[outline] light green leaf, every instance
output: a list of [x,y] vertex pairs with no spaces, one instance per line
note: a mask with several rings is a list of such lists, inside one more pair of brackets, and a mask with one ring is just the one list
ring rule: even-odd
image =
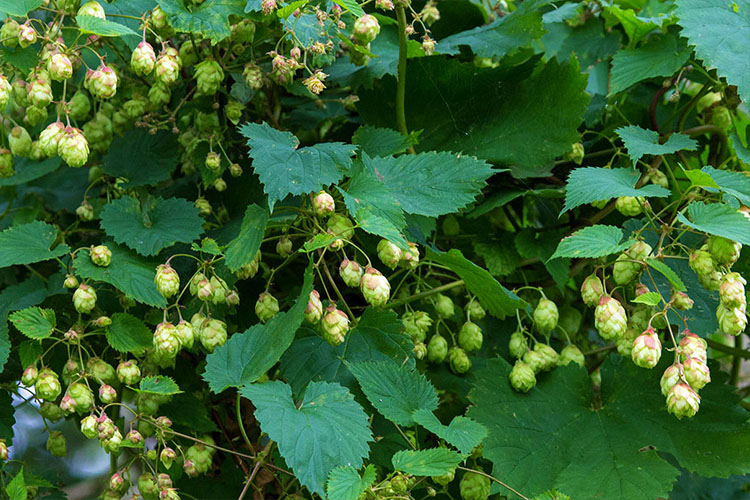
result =
[[327,233],[318,233],[311,239],[306,241],[299,250],[301,252],[310,253],[320,248],[326,247],[331,243],[337,239],[335,236]]
[[[546,164],[569,151],[572,144],[580,140],[578,129],[590,97],[584,92],[587,78],[575,62],[560,64],[554,61],[532,67],[530,63],[512,68],[478,68],[472,63],[462,63],[455,59],[427,57],[410,61],[407,77],[406,113],[410,130],[422,130],[417,151],[437,150],[460,152],[509,168],[516,177],[549,176]],[[395,108],[391,105],[396,88],[395,78],[385,78],[371,90],[359,90],[358,111],[367,125],[395,128]]]
[[623,141],[633,165],[645,155],[664,155],[673,153],[682,150],[695,150],[698,144],[696,140],[680,133],[675,133],[669,136],[668,140],[663,144],[659,144],[659,136],[658,132],[651,130],[647,130],[635,125],[621,127],[615,131]]
[[594,225],[582,229],[562,239],[559,244],[556,250],[549,260],[560,257],[581,258],[589,258],[600,257],[617,253],[622,252],[635,242],[635,240],[629,240],[622,243],[623,233],[621,229],[613,226],[599,225]]
[[39,340],[51,336],[56,325],[56,318],[54,310],[50,309],[44,309],[37,307],[30,307],[10,314],[9,319],[18,330],[29,338]]
[[252,261],[260,247],[264,234],[269,215],[266,210],[252,203],[246,208],[239,233],[228,245],[225,251],[226,261],[226,265],[230,270],[235,271]]
[[5,491],[9,498],[9,500],[27,500],[28,495],[24,478],[23,467],[15,474],[15,476],[5,487]]
[[44,4],[44,0],[0,0],[0,13],[5,13],[10,16],[17,17],[25,17],[29,12],[38,8]]
[[691,185],[696,186],[705,187],[709,187],[719,189],[719,187],[714,180],[711,175],[707,173],[700,170],[684,170],[686,177],[691,181]]
[[353,174],[346,191],[338,188],[344,199],[349,212],[363,230],[389,240],[404,248],[408,246],[403,234],[406,222],[402,208],[383,182],[379,180],[372,168],[369,158],[363,153],[363,163],[371,168],[366,169],[361,162],[357,161],[353,170]]
[[437,46],[437,51],[444,54],[458,55],[460,46],[469,46],[476,56],[490,58],[494,57],[500,58],[521,48],[529,46],[533,41],[539,39],[545,33],[542,23],[542,6],[551,3],[551,0],[525,0],[510,14],[502,17],[489,24],[454,34],[440,40]]
[[311,335],[303,337],[299,335],[283,356],[280,363],[280,371],[291,386],[295,394],[299,394],[310,381],[320,381],[337,382],[353,390],[358,386],[352,374],[344,366],[344,362],[385,361],[392,360],[410,370],[414,370],[413,343],[410,337],[403,333],[403,325],[397,315],[391,311],[378,311],[372,308],[367,308],[360,318],[356,326],[347,334],[343,343],[333,347],[314,330],[300,330]]
[[307,4],[309,0],[299,0],[289,3],[281,8],[276,10],[276,15],[278,18],[283,20],[288,18],[290,16],[297,10]]
[[579,206],[601,200],[625,196],[646,197],[666,197],[670,196],[670,191],[654,184],[649,184],[638,189],[634,187],[640,176],[640,172],[626,168],[615,168],[586,167],[573,169],[568,177],[565,201],[562,213]]
[[144,392],[153,394],[168,395],[174,395],[182,392],[174,380],[169,377],[160,375],[158,376],[148,376],[141,379],[138,390],[140,392]]
[[443,425],[433,413],[424,409],[418,409],[412,415],[414,421],[447,442],[454,446],[463,454],[467,455],[487,437],[487,429],[482,425],[466,417],[458,416],[454,417],[448,426]]
[[333,0],[336,4],[348,11],[352,13],[355,17],[360,17],[365,14],[360,5],[354,0]]
[[682,0],[676,2],[677,8],[678,23],[683,27],[682,34],[694,45],[697,56],[705,61],[707,66],[716,68],[720,76],[725,77],[730,85],[736,85],[742,98],[746,101],[750,99],[750,60],[747,56],[748,38],[750,31],[750,0],[717,1],[711,0]]
[[156,255],[161,250],[178,242],[189,243],[198,238],[203,232],[203,220],[199,215],[199,210],[187,200],[176,198],[163,199],[159,197],[149,199],[143,203],[129,196],[123,196],[122,198],[109,202],[101,212],[101,227],[119,243],[125,244],[142,255]]
[[[601,390],[594,394],[590,377],[585,369],[571,366],[557,368],[527,394],[514,392],[507,378],[512,366],[497,357],[475,373],[477,383],[469,397],[472,404],[467,415],[487,427],[489,433],[483,444],[483,456],[494,463],[493,475],[530,498],[554,487],[565,492],[574,492],[575,498],[646,500],[668,497],[679,471],[672,461],[689,470],[707,476],[750,473],[750,464],[746,451],[750,443],[750,425],[747,420],[747,412],[737,404],[739,399],[734,389],[718,371],[716,379],[701,391],[701,408],[695,417],[679,420],[667,413],[658,379],[673,360],[665,355],[660,365],[651,370],[639,369],[628,359],[610,355],[603,365]],[[511,494],[500,487],[499,493]]]
[[437,410],[438,404],[437,393],[432,385],[423,374],[418,371],[388,360],[389,361],[351,363],[347,364],[347,369],[355,376],[368,400],[384,417],[399,425],[406,426],[413,425],[412,413],[420,408],[429,411]]
[[138,255],[124,247],[109,242],[107,246],[112,253],[111,264],[105,267],[97,266],[91,262],[88,248],[77,252],[74,262],[74,266],[76,273],[79,277],[108,283],[121,291],[134,300],[155,307],[162,308],[166,306],[166,300],[158,291],[154,283],[156,267],[158,263]]
[[487,270],[483,269],[465,258],[459,249],[453,249],[448,252],[439,255],[429,252],[430,259],[440,264],[447,266],[463,280],[467,289],[478,297],[485,309],[494,316],[501,319],[512,314],[518,309],[524,307],[526,303],[521,299],[501,285]]
[[660,294],[656,292],[649,292],[642,294],[631,301],[637,303],[644,304],[652,307],[658,305],[661,300]]
[[387,128],[380,128],[365,125],[357,129],[353,134],[352,141],[371,157],[383,157],[398,154],[404,152],[411,146],[417,144],[416,134],[413,133],[408,136],[405,136],[395,130]]
[[197,5],[192,5],[189,10],[185,4],[185,0],[159,0],[159,4],[167,16],[169,24],[178,31],[200,34],[210,39],[214,44],[230,36],[230,25],[228,19],[230,15],[242,16],[245,10],[246,0],[205,0]]
[[265,324],[256,324],[244,332],[232,335],[226,343],[207,356],[203,378],[214,393],[219,393],[229,387],[239,387],[255,382],[275,364],[292,343],[296,332],[302,323],[312,287],[312,261],[307,269],[301,291],[294,305],[286,312],[281,312]]
[[115,313],[111,316],[112,324],[106,329],[106,337],[109,344],[112,348],[119,352],[132,352],[153,346],[153,332],[139,319],[127,313]]
[[750,205],[750,175],[746,172],[739,172],[727,170],[717,170],[710,166],[704,166],[701,171],[709,175],[713,180],[718,188],[722,191],[734,197],[744,205]]
[[301,403],[298,407],[292,398],[291,387],[280,381],[272,381],[246,386],[241,389],[241,394],[251,400],[256,409],[255,416],[260,423],[261,430],[277,443],[280,454],[293,471],[297,479],[312,492],[324,496],[325,483],[331,471],[339,466],[350,466],[356,469],[362,466],[362,459],[369,454],[368,442],[372,440],[367,415],[348,390],[337,384],[322,382],[313,382],[308,387]]
[[705,203],[696,201],[687,206],[687,211],[690,221],[681,212],[677,216],[678,220],[683,224],[696,230],[730,239],[746,245],[750,245],[750,221],[740,213],[729,205],[722,203]]
[[[674,24],[674,18],[668,15],[662,13],[654,17],[648,17],[636,14],[634,10],[630,8],[621,8],[616,5],[608,5],[606,9],[605,14],[611,13],[620,23],[625,31],[630,41],[631,46],[637,44],[644,36],[657,29]],[[643,6],[639,2],[638,7]]]
[[299,195],[314,192],[324,187],[338,182],[349,169],[351,164],[351,157],[356,150],[354,146],[336,142],[332,143],[320,143],[313,146],[298,149],[299,141],[293,134],[274,129],[265,123],[261,124],[248,123],[240,127],[240,133],[248,139],[247,143],[250,148],[249,156],[253,159],[253,167],[264,186],[264,190],[268,196],[271,210],[277,201],[284,199],[288,194]]
[[654,259],[647,259],[646,262],[648,266],[663,274],[677,291],[686,292],[687,290],[682,280],[675,272],[675,271],[662,261]]
[[376,473],[374,465],[370,464],[365,468],[361,479],[356,469],[349,466],[338,467],[332,470],[329,475],[327,485],[327,490],[328,500],[358,500],[362,493],[376,481]]
[[135,128],[128,131],[122,136],[116,135],[103,160],[103,172],[111,176],[126,179],[123,187],[151,186],[168,179],[178,163],[178,144],[174,134],[166,131],[160,131],[152,135],[144,129]]
[[612,64],[609,95],[615,94],[627,89],[634,84],[653,77],[668,77],[677,72],[687,61],[691,53],[684,40],[673,35],[667,34],[659,38],[655,37],[640,47],[636,48],[627,48],[619,50],[612,58]]
[[58,233],[57,228],[41,221],[36,221],[11,227],[0,233],[0,268],[15,265],[29,264],[52,259],[62,256],[69,252],[70,248],[64,244],[58,245],[52,249],[51,248],[57,237]]
[[433,217],[455,212],[471,203],[486,185],[487,179],[496,172],[489,164],[482,160],[460,154],[433,151],[412,155],[404,155],[397,157],[375,158],[369,161],[364,159],[365,166],[388,190],[405,212],[424,216]]
[[447,474],[454,470],[465,458],[457,452],[446,448],[432,448],[434,449],[414,450],[405,450],[399,451],[393,455],[392,460],[393,467],[396,471],[400,471],[417,476],[437,476]]
[[139,37],[140,35],[125,25],[88,15],[78,15],[75,18],[77,24],[82,33],[88,33],[108,37],[134,36]]

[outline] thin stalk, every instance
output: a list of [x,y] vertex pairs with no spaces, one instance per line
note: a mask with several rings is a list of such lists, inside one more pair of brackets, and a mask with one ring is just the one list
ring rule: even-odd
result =
[[408,135],[408,129],[406,124],[405,105],[406,80],[407,58],[407,49],[406,18],[405,11],[403,6],[397,6],[396,11],[398,24],[399,38],[399,56],[397,70],[396,114],[397,126],[402,135]]
[[434,288],[430,290],[413,295],[405,299],[394,301],[387,304],[382,309],[392,309],[423,298],[464,285],[464,280],[456,280],[456,281]]

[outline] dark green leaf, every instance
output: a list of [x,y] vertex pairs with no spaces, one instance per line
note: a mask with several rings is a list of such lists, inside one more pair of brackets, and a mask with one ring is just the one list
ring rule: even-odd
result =
[[268,211],[254,204],[251,204],[246,208],[239,233],[228,245],[225,251],[226,261],[226,265],[230,270],[235,271],[248,264],[253,260],[259,249],[264,235],[266,226],[268,219]]
[[670,194],[669,190],[653,184],[647,185],[638,189],[634,187],[640,176],[638,171],[627,168],[612,168],[586,167],[572,170],[568,178],[565,201],[563,212],[570,210],[584,204],[625,196],[646,197],[666,197]]
[[745,100],[750,99],[750,59],[746,57],[750,27],[750,0],[736,0],[729,2],[717,2],[710,0],[681,0],[676,2],[678,21],[683,28],[682,35],[687,37],[691,44],[695,44],[695,51],[698,57],[704,60],[708,67],[716,67],[719,75],[726,78],[730,85],[737,85],[741,97]]
[[583,258],[587,258],[600,257],[622,252],[635,242],[635,240],[629,240],[622,243],[623,234],[621,229],[613,226],[599,225],[594,225],[582,229],[563,239],[550,259],[558,257]]
[[209,402],[199,399],[194,395],[190,393],[180,393],[171,398],[169,402],[159,406],[159,414],[167,416],[172,420],[174,424],[182,427],[190,432],[212,432],[217,430],[217,427],[211,418],[208,413],[210,406]]
[[666,264],[660,260],[652,259],[647,259],[646,262],[648,266],[656,270],[666,277],[675,289],[686,293],[687,289],[678,275]]
[[416,137],[412,134],[409,136],[405,136],[393,129],[373,127],[365,125],[360,127],[353,135],[352,140],[354,144],[359,145],[361,149],[371,157],[388,156],[401,153],[417,143]]
[[13,186],[25,184],[44,176],[56,170],[61,165],[61,158],[55,157],[39,161],[34,161],[27,158],[14,157],[14,163],[16,172],[13,176],[5,178],[0,178],[0,186]]
[[461,416],[455,416],[448,426],[443,425],[433,413],[424,409],[418,409],[412,415],[414,421],[447,442],[454,446],[463,454],[467,455],[487,437],[487,429],[482,425],[468,418]]
[[525,302],[500,284],[487,270],[481,268],[472,262],[466,259],[458,249],[453,249],[448,252],[440,254],[430,253],[430,259],[448,267],[464,281],[467,289],[478,297],[485,309],[491,314],[501,319],[512,314],[518,309],[525,306]]
[[0,390],[0,439],[4,439],[9,448],[12,444],[14,435],[13,428],[16,421],[15,418],[15,408],[10,393],[5,390]]
[[463,461],[465,457],[453,450],[445,448],[432,448],[434,449],[416,450],[403,450],[398,452],[393,455],[392,462],[393,466],[396,471],[402,471],[408,474],[419,476],[437,476],[447,474],[454,470]]
[[542,22],[542,6],[548,4],[551,0],[526,0],[518,6],[511,14],[501,17],[490,24],[452,35],[439,41],[437,49],[440,53],[456,55],[459,53],[459,46],[469,46],[476,56],[490,58],[495,57],[499,58],[518,49],[529,46],[533,41],[539,39],[544,33]]
[[[578,130],[589,98],[585,93],[586,79],[575,63],[560,65],[553,61],[538,65],[532,73],[529,65],[511,70],[504,68],[490,69],[478,68],[472,63],[462,63],[454,59],[447,60],[440,57],[428,57],[410,60],[407,77],[406,113],[410,130],[423,129],[418,150],[439,150],[460,152],[503,165],[511,165],[513,174],[520,177],[534,176],[540,167],[569,151],[571,145],[579,140]],[[395,127],[395,108],[391,106],[396,87],[394,79],[386,78],[373,91],[361,90],[358,109],[367,124],[383,127]]]
[[413,425],[412,413],[420,408],[431,412],[438,407],[437,393],[432,385],[422,373],[391,361],[349,363],[347,367],[356,378],[369,401],[382,415],[398,425],[407,426]]
[[358,500],[362,493],[376,481],[376,473],[374,465],[370,464],[365,468],[361,479],[356,469],[349,466],[338,467],[332,470],[329,475],[326,489],[329,500]]
[[106,329],[106,337],[109,344],[112,348],[119,352],[132,352],[151,347],[153,343],[153,332],[139,319],[127,313],[115,313],[111,316],[112,324]]
[[299,142],[293,134],[274,129],[265,123],[261,124],[248,123],[240,127],[241,134],[248,139],[247,143],[250,148],[249,156],[253,159],[253,167],[264,186],[264,190],[268,196],[270,208],[290,194],[298,195],[317,191],[324,187],[338,182],[349,169],[356,147],[340,143],[321,143],[310,147],[298,148]]
[[139,37],[140,35],[125,25],[88,15],[78,15],[75,18],[77,24],[82,33],[94,34],[100,36],[111,37],[132,36]]
[[294,472],[297,479],[312,492],[324,496],[325,483],[331,471],[339,466],[350,466],[356,469],[362,466],[362,459],[369,454],[368,441],[373,440],[368,423],[368,416],[354,400],[350,392],[338,384],[315,382],[310,384],[300,405],[296,406],[289,386],[281,381],[271,381],[265,383],[246,386],[241,389],[242,395],[250,399],[256,408],[255,415],[263,431],[276,442],[281,455]]
[[80,277],[108,283],[125,293],[129,297],[139,302],[156,307],[162,308],[166,306],[166,300],[158,291],[154,283],[157,262],[144,258],[125,248],[115,244],[107,244],[112,256],[110,265],[106,267],[97,266],[92,263],[89,256],[89,250],[85,249],[78,252],[74,260],[74,265],[76,272]]
[[160,376],[148,376],[141,379],[138,390],[140,392],[144,392],[153,394],[168,395],[174,395],[182,392],[174,380],[166,376],[158,375]]
[[532,496],[553,488],[572,493],[578,498],[649,500],[660,497],[667,498],[679,471],[663,457],[669,453],[680,466],[707,476],[749,473],[750,467],[746,451],[750,443],[750,427],[747,422],[747,412],[738,405],[734,388],[723,383],[726,377],[719,375],[701,391],[701,408],[695,417],[679,421],[667,412],[658,384],[663,371],[672,360],[666,355],[659,366],[652,370],[639,369],[628,359],[611,356],[603,364],[601,391],[594,395],[590,378],[585,369],[570,366],[557,368],[527,394],[514,392],[507,378],[511,368],[503,359],[490,360],[486,368],[476,371],[477,385],[469,397],[474,405],[468,415],[488,428],[489,434],[483,444],[483,455],[494,463],[493,475],[527,496]]
[[[172,172],[178,163],[178,144],[174,134],[166,131],[161,131],[153,135],[142,129],[135,128],[130,130],[121,136],[116,136],[103,160],[103,172],[111,176],[125,179],[124,187],[134,187],[146,185],[154,185],[170,178]],[[148,168],[143,167],[148,164]]]
[[396,314],[390,311],[377,311],[368,307],[360,318],[356,326],[346,335],[344,343],[337,346],[332,346],[320,336],[316,334],[296,339],[281,359],[280,368],[282,374],[292,387],[295,394],[299,394],[310,381],[320,381],[337,382],[352,389],[357,385],[350,372],[344,366],[344,362],[384,361],[390,360],[403,365],[410,370],[415,368],[415,361],[412,354],[413,342],[403,331],[403,326]]
[[155,255],[161,250],[178,242],[188,243],[198,238],[203,232],[203,221],[197,208],[187,200],[176,198],[163,199],[159,197],[150,199],[142,204],[136,199],[129,196],[124,196],[107,204],[101,212],[101,227],[119,243],[125,244],[142,255]]
[[476,254],[482,258],[488,271],[495,277],[501,277],[509,275],[516,270],[517,266],[520,261],[520,257],[515,249],[512,238],[501,238],[499,240],[488,242],[474,242],[473,247]]
[[49,337],[53,332],[56,325],[56,318],[54,310],[50,309],[44,309],[37,307],[30,307],[10,314],[9,319],[18,330],[29,338],[38,340]]
[[455,212],[472,202],[486,185],[486,180],[495,172],[488,163],[469,156],[445,152],[426,152],[415,155],[404,155],[397,157],[375,158],[370,161],[365,161],[365,166],[388,190],[405,212],[415,214],[433,217]]
[[386,186],[376,175],[377,170],[373,171],[369,158],[363,155],[363,160],[368,167],[367,169],[358,162],[354,168],[352,177],[346,191],[339,189],[344,199],[349,212],[363,230],[387,239],[405,248],[408,246],[403,234],[406,223],[401,205],[394,197]]
[[612,57],[612,67],[609,94],[615,94],[627,89],[632,85],[646,79],[657,77],[668,77],[677,72],[689,58],[691,51],[686,45],[684,39],[668,34],[658,38],[654,37],[641,47],[621,49]]
[[[720,190],[732,196],[736,197],[738,201],[745,205],[750,205],[750,176],[743,172],[738,172],[727,170],[717,170],[710,166],[704,166],[701,171],[709,175]],[[694,171],[688,170],[686,174]]]
[[230,15],[242,16],[245,10],[246,0],[205,0],[196,5],[191,5],[189,9],[185,6],[185,0],[159,0],[159,4],[167,16],[169,24],[178,31],[200,34],[208,38],[215,44],[222,40],[230,35],[230,25],[228,19]]
[[57,228],[41,221],[36,221],[11,227],[0,233],[0,268],[15,265],[29,264],[52,259],[59,257],[69,252],[70,248],[64,244],[51,248],[57,237],[58,232]]
[[672,134],[664,144],[659,144],[659,136],[658,132],[651,130],[647,130],[635,125],[631,125],[615,130],[622,140],[626,148],[633,165],[645,155],[664,155],[673,153],[682,150],[695,150],[698,144],[696,140],[686,135],[679,133]]
[[299,297],[289,311],[280,313],[267,323],[255,325],[244,332],[232,335],[226,343],[207,356],[203,378],[214,393],[219,393],[229,387],[240,387],[254,382],[276,363],[293,342],[295,333],[302,323],[312,288],[312,263],[308,267]]
[[739,212],[729,205],[722,203],[706,203],[694,201],[687,208],[689,220],[681,212],[677,216],[678,220],[683,224],[696,230],[724,237],[746,245],[750,245],[750,221]]
[[18,352],[21,366],[25,367],[37,361],[43,352],[40,342],[33,340],[27,340],[20,343],[18,347]]

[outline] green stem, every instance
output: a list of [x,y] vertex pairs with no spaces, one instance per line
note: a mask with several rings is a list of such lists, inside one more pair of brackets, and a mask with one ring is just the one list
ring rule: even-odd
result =
[[398,129],[404,135],[408,135],[408,129],[406,124],[405,105],[406,79],[407,55],[406,14],[403,6],[397,6],[396,11],[398,23],[399,37],[399,56],[397,70],[396,116]]
[[254,450],[250,441],[246,433],[242,419],[241,406],[241,394],[237,391],[236,402],[236,406],[237,420],[240,431],[243,438],[250,451],[253,452]]
[[[731,373],[731,378],[730,383],[736,387],[738,387],[740,378],[743,359],[741,356],[735,355],[733,361]],[[741,334],[734,338],[736,343],[736,348],[743,352],[743,335]]]
[[723,344],[709,338],[705,338],[708,346],[715,350],[729,354],[731,354],[738,358],[750,359],[750,351],[749,351],[736,347],[727,346]]
[[456,280],[456,281],[434,288],[430,290],[413,295],[405,299],[391,302],[387,304],[382,308],[386,309],[390,309],[398,307],[414,301],[416,301],[435,294],[452,289],[453,288],[464,285],[464,280]]

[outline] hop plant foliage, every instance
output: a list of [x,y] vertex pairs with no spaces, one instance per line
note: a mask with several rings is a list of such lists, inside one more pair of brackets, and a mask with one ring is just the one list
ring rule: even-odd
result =
[[[64,456],[113,464],[103,477],[85,478],[100,499],[128,498],[136,490],[143,499],[232,498],[359,500],[445,498],[486,500],[494,494],[538,499],[595,498],[634,500],[681,497],[692,481],[731,498],[742,494],[735,482],[750,474],[745,371],[750,224],[746,50],[750,8],[748,1],[670,0],[599,5],[591,2],[468,2],[216,0],[110,1],[0,1],[0,475],[8,498],[54,498],[76,486],[71,475],[49,476]],[[40,428],[44,438],[21,434]]]

